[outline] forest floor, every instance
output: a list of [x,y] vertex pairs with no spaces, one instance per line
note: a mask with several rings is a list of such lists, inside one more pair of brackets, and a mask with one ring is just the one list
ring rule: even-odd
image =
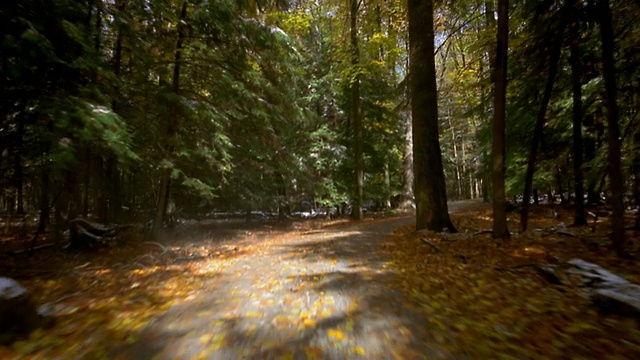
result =
[[[506,241],[495,241],[489,233],[475,234],[478,230],[491,228],[491,208],[477,201],[451,202],[450,210],[459,234],[440,234],[414,231],[412,216],[379,216],[355,223],[345,220],[314,220],[278,226],[206,223],[169,234],[160,242],[149,242],[124,236],[110,247],[84,252],[59,252],[43,249],[30,258],[1,255],[1,275],[15,278],[31,291],[36,304],[50,303],[58,322],[50,329],[37,331],[10,347],[0,347],[0,358],[125,359],[441,359],[640,358],[640,329],[635,319],[598,312],[578,286],[550,285],[529,264],[563,264],[575,256],[598,264],[636,283],[640,282],[640,268],[631,261],[618,260],[609,249],[607,222],[597,223],[595,229],[562,227],[572,222],[571,210],[559,210],[557,215],[546,206],[533,207],[530,231]],[[627,233],[633,245],[639,245],[638,232]],[[511,214],[510,230],[517,229],[517,214]]]

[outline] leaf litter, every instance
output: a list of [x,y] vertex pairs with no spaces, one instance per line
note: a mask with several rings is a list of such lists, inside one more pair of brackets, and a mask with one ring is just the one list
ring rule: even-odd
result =
[[[180,239],[157,245],[131,241],[94,253],[63,254],[49,253],[19,260],[21,272],[12,274],[31,291],[37,304],[52,303],[57,320],[52,328],[39,330],[10,347],[0,347],[0,358],[122,359],[135,358],[276,358],[280,359],[375,358],[415,359],[420,358],[640,358],[640,333],[636,320],[598,312],[577,284],[559,286],[548,283],[531,265],[561,265],[575,256],[595,262],[633,282],[640,282],[640,272],[632,262],[617,260],[607,246],[607,224],[598,224],[594,234],[590,228],[572,228],[566,231],[533,231],[498,242],[488,234],[473,234],[491,227],[490,208],[466,204],[455,209],[451,218],[461,234],[415,232],[410,218],[369,219],[362,223],[318,222],[281,230],[259,230],[219,243],[205,236],[200,239]],[[572,214],[560,211],[560,219],[533,212],[532,229],[558,229],[562,220],[569,222]],[[509,228],[517,228],[514,214]],[[638,234],[630,232],[633,245]],[[440,250],[435,251],[424,239]]]

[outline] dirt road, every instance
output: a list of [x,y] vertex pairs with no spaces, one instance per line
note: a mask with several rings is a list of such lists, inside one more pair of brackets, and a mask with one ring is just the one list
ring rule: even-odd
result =
[[239,256],[231,266],[211,280],[203,290],[188,295],[185,302],[172,306],[165,315],[155,320],[143,332],[139,340],[123,351],[117,351],[113,354],[120,358],[151,359],[282,359],[346,359],[451,358],[445,351],[428,346],[422,341],[427,321],[408,307],[405,296],[393,286],[402,278],[388,269],[380,244],[392,231],[413,221],[410,216],[390,219],[341,224],[266,241],[261,251]]

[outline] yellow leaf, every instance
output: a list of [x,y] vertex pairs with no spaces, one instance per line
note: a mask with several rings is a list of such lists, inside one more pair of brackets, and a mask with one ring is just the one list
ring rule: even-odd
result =
[[359,346],[354,346],[350,349],[352,349],[352,351],[359,355],[365,355],[366,352],[365,352],[364,348],[363,348]]
[[208,346],[208,351],[212,352],[216,351],[220,349],[224,346],[224,342],[215,342]]
[[327,297],[325,297],[324,300],[326,304],[333,305],[335,304],[335,302],[333,298],[334,297],[329,296]]
[[305,326],[309,327],[317,325],[315,320],[306,318],[303,322]]
[[342,331],[335,329],[331,329],[329,330],[328,331],[328,336],[331,337],[336,338],[334,339],[340,340],[344,339],[344,335]]
[[433,334],[434,339],[438,342],[438,343],[443,344],[446,342],[446,338],[441,333],[437,332]]
[[467,326],[463,323],[454,323],[453,326],[457,329],[461,331],[463,331],[467,330]]
[[212,334],[204,334],[200,336],[200,341],[202,345],[208,344],[212,337]]

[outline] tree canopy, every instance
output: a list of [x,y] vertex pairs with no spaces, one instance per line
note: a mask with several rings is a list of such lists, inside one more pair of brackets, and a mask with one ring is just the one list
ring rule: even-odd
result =
[[[423,57],[411,60],[409,19],[413,9],[401,1],[320,2],[163,0],[148,2],[134,1],[13,1],[2,5],[0,16],[4,29],[1,41],[0,160],[3,209],[10,213],[38,212],[45,224],[52,215],[64,223],[82,214],[106,222],[121,222],[132,217],[162,226],[168,212],[180,211],[185,217],[215,211],[271,211],[285,216],[306,201],[317,207],[354,211],[390,208],[413,197],[412,151],[421,157],[430,145],[429,158],[441,157],[433,169],[442,168],[446,199],[491,198],[496,179],[491,178],[492,119],[499,103],[493,102],[498,76],[497,48],[498,3],[484,0],[436,1],[433,8],[433,44],[427,44]],[[616,211],[638,203],[638,102],[637,3],[617,1],[520,1],[508,3],[509,20],[504,102],[504,198],[527,204],[545,197],[550,201],[570,201],[584,189],[587,204],[614,199]],[[420,102],[423,88],[412,87],[410,68],[430,57],[432,45],[437,107]],[[436,140],[410,139],[410,124],[426,111],[432,112]],[[412,105],[425,108],[411,114]],[[416,31],[429,30],[420,22]]]

